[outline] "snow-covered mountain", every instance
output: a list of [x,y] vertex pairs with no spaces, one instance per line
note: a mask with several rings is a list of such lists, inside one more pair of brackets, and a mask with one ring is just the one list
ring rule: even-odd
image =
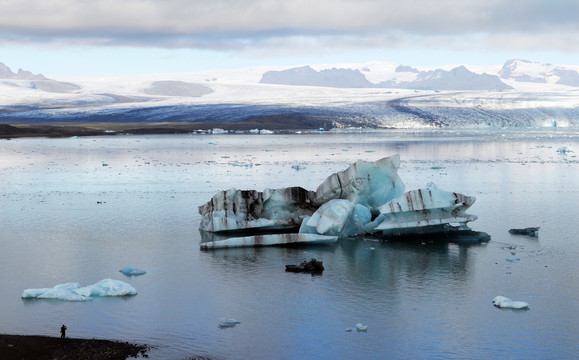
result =
[[[400,65],[395,69],[396,75],[390,79],[376,83],[369,82],[360,69],[339,69],[335,68],[316,71],[309,66],[298,67],[279,71],[266,71],[259,83],[287,85],[337,87],[342,88],[391,88],[433,90],[502,90],[511,89],[512,87],[502,82],[497,75],[477,74],[468,70],[465,66],[459,66],[448,71],[441,69],[421,71],[411,67]],[[401,75],[410,80],[401,80]],[[365,71],[370,71],[367,67]]]
[[503,79],[511,79],[520,82],[546,83],[553,84],[559,84],[579,87],[579,73],[577,68],[568,67],[537,63],[524,60],[508,60],[499,72],[500,77]]
[[1,84],[7,87],[26,88],[48,92],[53,92],[58,93],[74,91],[79,89],[79,86],[70,83],[66,83],[46,78],[43,74],[33,74],[32,72],[20,69],[15,73],[8,67],[4,64],[0,62],[0,84]]
[[7,79],[30,80],[48,80],[41,74],[34,74],[28,71],[23,70],[19,69],[17,73],[15,73],[8,67],[4,64],[0,62],[0,79]]
[[542,64],[510,59],[504,65],[488,66],[450,65],[438,68],[415,68],[390,62],[374,61],[365,63],[314,65],[291,67],[258,67],[220,71],[170,74],[152,74],[100,77],[82,77],[36,80],[16,78],[10,69],[0,68],[5,77],[0,76],[0,123],[11,124],[57,122],[177,122],[226,127],[232,123],[275,128],[294,127],[414,127],[437,126],[475,127],[482,126],[579,126],[579,85],[576,81],[579,67]]
[[278,71],[272,70],[264,73],[259,83],[270,84],[306,86],[315,86],[345,88],[365,88],[376,87],[376,85],[368,81],[365,77],[359,70],[347,69],[340,69],[334,68],[317,71],[308,66],[304,66]]

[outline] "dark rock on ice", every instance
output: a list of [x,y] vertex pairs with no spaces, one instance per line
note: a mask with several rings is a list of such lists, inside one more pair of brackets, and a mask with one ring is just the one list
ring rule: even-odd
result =
[[510,229],[509,232],[510,234],[519,235],[523,235],[533,237],[538,237],[538,232],[540,228],[541,227],[527,227],[529,228],[517,229]]
[[304,261],[298,265],[286,265],[286,272],[305,273],[310,273],[314,274],[318,273],[322,273],[324,270],[323,262],[313,258],[309,261]]

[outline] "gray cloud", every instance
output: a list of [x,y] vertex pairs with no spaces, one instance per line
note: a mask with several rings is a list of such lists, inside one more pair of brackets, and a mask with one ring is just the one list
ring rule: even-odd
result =
[[508,49],[514,47],[530,50],[542,49],[578,51],[576,40],[579,34],[579,3],[575,0],[405,0],[279,0],[212,0],[200,1],[178,0],[0,0],[0,44],[27,42],[102,45],[118,45],[146,47],[232,49],[246,49],[268,47],[302,46],[306,49],[317,46],[342,47],[372,47],[423,46],[455,48],[482,47]]

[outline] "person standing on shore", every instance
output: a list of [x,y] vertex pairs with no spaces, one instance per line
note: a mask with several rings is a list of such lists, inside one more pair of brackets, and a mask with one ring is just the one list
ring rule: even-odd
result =
[[63,324],[61,327],[60,331],[61,333],[61,339],[64,339],[66,336],[66,331],[67,327]]

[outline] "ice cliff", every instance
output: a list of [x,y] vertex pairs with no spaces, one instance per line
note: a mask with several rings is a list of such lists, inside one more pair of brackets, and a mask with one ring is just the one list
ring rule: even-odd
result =
[[[231,189],[217,193],[210,201],[198,208],[202,216],[200,227],[201,232],[234,237],[229,239],[204,241],[201,246],[205,249],[222,247],[274,245],[301,242],[334,242],[338,239],[366,234],[394,235],[444,231],[449,224],[459,224],[461,230],[466,230],[468,222],[476,220],[477,216],[464,213],[476,201],[474,197],[438,189],[434,184],[428,184],[426,188],[404,192],[404,185],[398,174],[400,163],[399,154],[370,162],[359,160],[344,170],[330,175],[314,192],[298,187],[267,189],[263,191]],[[294,236],[287,236],[291,232],[299,232]],[[212,236],[202,236],[206,239]]]

